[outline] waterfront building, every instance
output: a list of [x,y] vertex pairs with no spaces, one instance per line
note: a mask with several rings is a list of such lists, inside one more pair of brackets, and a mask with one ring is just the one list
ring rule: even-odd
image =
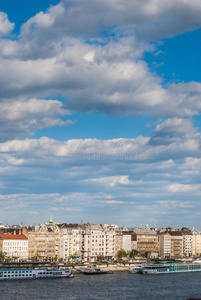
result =
[[159,235],[159,256],[163,258],[167,258],[170,257],[171,249],[171,237],[169,233],[165,232],[164,232],[160,234]]
[[179,257],[183,257],[183,236],[181,232],[177,231],[170,231],[169,233],[171,237],[171,251],[170,253],[171,257],[177,258]]
[[62,225],[58,225],[60,229],[62,232],[60,239],[60,256],[58,256],[62,259],[68,259],[72,257],[77,257],[77,258],[81,257],[81,229],[79,225],[77,224],[60,224]]
[[17,234],[7,234],[4,233],[0,234],[0,251],[5,252],[7,257],[18,259],[20,260],[23,259],[23,260],[28,258],[28,239],[25,235]]
[[194,230],[193,228],[192,234],[193,232],[192,239],[192,255],[195,256],[200,256],[201,254],[201,231],[199,230]]
[[141,254],[145,254],[150,258],[157,258],[159,253],[159,239],[156,231],[152,230],[151,230],[148,228],[139,228],[133,230],[134,236],[134,240],[137,241],[137,251],[141,253]]
[[123,232],[120,230],[116,230],[115,241],[115,256],[117,257],[118,250],[119,251],[123,249]]
[[104,257],[105,257],[106,252],[105,243],[105,232],[102,226],[101,225],[97,225],[93,223],[88,223],[85,225],[80,225],[81,229],[81,258],[86,261],[93,260],[98,260]]
[[130,252],[132,249],[132,237],[134,236],[133,232],[129,231],[123,231],[122,234],[123,232],[122,241],[122,250],[123,248],[126,252]]
[[30,259],[35,258],[36,258],[41,261],[50,260],[57,260],[60,256],[60,238],[62,234],[62,233],[58,226],[50,223],[50,224],[41,225],[29,227],[28,230],[28,241],[29,239],[28,255]]
[[107,227],[103,227],[105,231],[105,256],[107,259],[111,259],[115,258],[116,255],[115,250],[115,238],[116,232],[114,228],[109,226]]

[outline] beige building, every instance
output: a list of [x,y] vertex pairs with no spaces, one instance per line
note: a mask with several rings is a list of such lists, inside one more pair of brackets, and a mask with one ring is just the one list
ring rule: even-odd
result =
[[26,236],[21,234],[0,234],[0,251],[5,252],[7,257],[18,259],[27,259],[28,257],[28,240]]
[[115,254],[117,258],[117,255],[118,251],[123,249],[123,232],[120,230],[116,230],[115,241]]
[[60,239],[62,235],[62,233],[57,225],[51,224],[48,224],[44,225],[34,226],[31,228],[29,228],[28,233],[29,246],[28,247],[28,255],[30,259],[34,257],[38,257],[36,258],[41,261],[58,259],[60,256]]
[[171,257],[177,258],[179,257],[183,257],[183,236],[181,232],[174,231],[176,232],[169,232],[169,233],[171,237],[171,254],[170,252]]
[[197,230],[193,230],[192,241],[192,255],[195,256],[200,256],[201,252],[201,231]]
[[137,251],[138,251],[142,254],[147,254],[148,257],[153,258],[157,258],[159,253],[159,240],[156,232],[147,228],[140,228],[138,229],[134,229],[134,239],[136,240],[137,244]]

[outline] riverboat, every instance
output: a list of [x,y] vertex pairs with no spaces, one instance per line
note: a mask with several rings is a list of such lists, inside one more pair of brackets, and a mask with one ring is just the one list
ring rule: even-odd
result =
[[33,269],[29,268],[31,269],[0,269],[0,281],[5,280],[11,280],[30,279],[42,279],[61,278],[70,278],[74,277],[74,273],[70,271],[70,269],[61,270],[57,269],[45,269],[47,268],[41,269]]
[[88,269],[83,271],[83,274],[86,275],[95,275],[108,274],[108,272],[107,271],[96,268],[88,268]]
[[197,264],[171,264],[167,265],[149,265],[145,266],[141,269],[141,273],[144,274],[170,274],[177,273],[196,272],[201,272],[201,265]]
[[129,272],[133,274],[141,273],[141,270],[145,267],[142,265],[138,266],[129,268]]

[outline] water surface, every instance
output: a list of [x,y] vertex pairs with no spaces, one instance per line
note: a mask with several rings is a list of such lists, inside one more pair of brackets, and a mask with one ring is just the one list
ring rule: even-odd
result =
[[150,275],[131,274],[127,272],[118,272],[111,274],[90,276],[84,275],[75,275],[75,277],[70,279],[52,279],[32,280],[6,281],[0,282],[0,299],[5,300],[53,299],[63,300],[65,299],[72,300],[88,300],[93,299],[122,300],[126,299],[153,300],[159,299],[164,300],[184,300],[191,297],[201,298],[201,272],[195,273],[170,274]]

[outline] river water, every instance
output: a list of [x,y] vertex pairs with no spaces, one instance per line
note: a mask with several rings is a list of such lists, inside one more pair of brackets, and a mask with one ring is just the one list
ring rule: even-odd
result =
[[113,274],[97,275],[83,275],[79,274],[70,279],[53,279],[31,280],[7,281],[0,282],[0,300],[20,300],[39,299],[78,300],[100,299],[109,300],[122,300],[127,299],[152,300],[180,300],[178,299],[185,300],[191,297],[201,298],[201,272],[195,273],[168,274],[152,275],[130,274],[129,272],[117,272]]

